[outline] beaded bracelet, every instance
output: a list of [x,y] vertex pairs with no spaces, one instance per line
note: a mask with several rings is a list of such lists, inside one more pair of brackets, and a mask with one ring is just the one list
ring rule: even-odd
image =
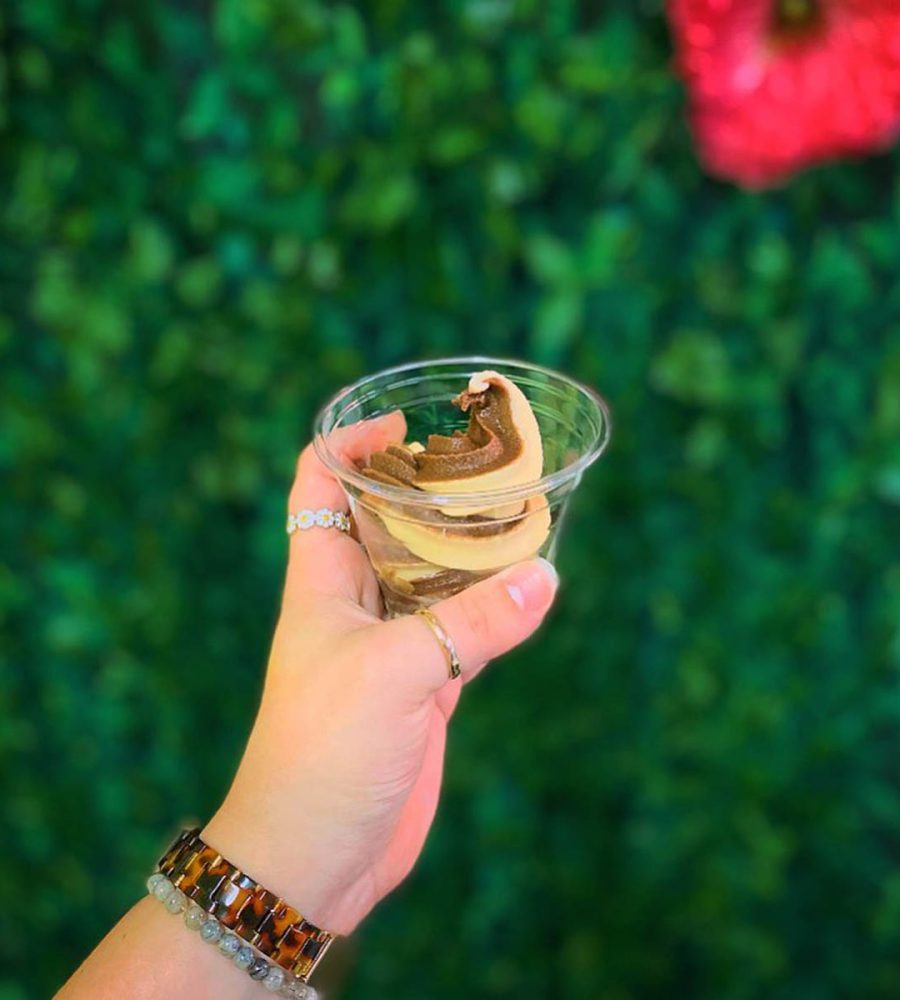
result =
[[171,914],[184,914],[184,923],[190,930],[199,931],[201,939],[216,946],[226,958],[230,958],[236,967],[247,972],[251,979],[257,981],[267,990],[289,1000],[318,1000],[318,992],[303,981],[270,962],[249,945],[242,942],[236,934],[230,932],[215,918],[194,903],[164,875],[158,872],[148,877],[147,886],[150,895],[162,902]]
[[224,926],[282,968],[306,981],[334,938],[303,918],[299,912],[225,859],[213,848],[205,844],[197,828],[183,831],[158,862],[158,870],[189,898]]

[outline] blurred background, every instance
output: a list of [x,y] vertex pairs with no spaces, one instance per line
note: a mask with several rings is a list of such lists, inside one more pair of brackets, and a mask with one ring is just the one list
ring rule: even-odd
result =
[[453,722],[444,801],[417,871],[325,965],[336,998],[765,998],[895,997],[900,989],[900,326],[898,155],[818,168],[778,190],[753,195],[705,176],[694,152],[661,0],[328,3],[323,0],[164,2],[10,0],[0,8],[0,540],[0,999],[48,997],[142,890],[149,867],[183,818],[207,818],[225,791],[254,713],[283,574],[285,493],[315,410],[331,391],[365,373],[406,360],[476,351],[555,365],[600,389],[615,411],[615,442],[578,492],[561,547],[562,594],[541,636],[482,675]]

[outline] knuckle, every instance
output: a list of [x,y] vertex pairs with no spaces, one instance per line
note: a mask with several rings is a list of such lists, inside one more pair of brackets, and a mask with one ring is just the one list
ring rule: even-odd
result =
[[470,591],[463,594],[460,604],[460,615],[463,627],[479,646],[483,645],[490,637],[493,631],[493,602],[485,599],[486,595],[479,595]]

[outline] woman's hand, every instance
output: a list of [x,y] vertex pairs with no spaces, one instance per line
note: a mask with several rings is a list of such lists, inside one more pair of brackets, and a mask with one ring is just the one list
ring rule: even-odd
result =
[[[540,559],[508,569],[433,607],[455,644],[462,664],[462,677],[449,681],[444,653],[425,622],[415,616],[383,622],[379,588],[364,551],[354,539],[333,529],[314,529],[293,534],[281,613],[273,642],[261,707],[239,771],[222,807],[203,832],[204,839],[235,864],[291,903],[320,928],[346,934],[409,873],[420,853],[437,807],[448,723],[464,685],[491,659],[523,641],[536,629],[552,602],[557,578],[549,564]],[[308,447],[300,457],[289,509],[346,508],[342,489]],[[404,418],[400,412],[346,429],[340,445],[347,460],[359,459],[404,437]]]

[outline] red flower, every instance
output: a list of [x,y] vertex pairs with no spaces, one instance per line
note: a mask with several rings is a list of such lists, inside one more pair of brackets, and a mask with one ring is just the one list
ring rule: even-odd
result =
[[755,188],[771,184],[806,166],[842,155],[863,153],[888,146],[900,132],[900,0],[669,0],[669,11],[680,69],[689,86],[692,125],[702,158],[710,172]]

